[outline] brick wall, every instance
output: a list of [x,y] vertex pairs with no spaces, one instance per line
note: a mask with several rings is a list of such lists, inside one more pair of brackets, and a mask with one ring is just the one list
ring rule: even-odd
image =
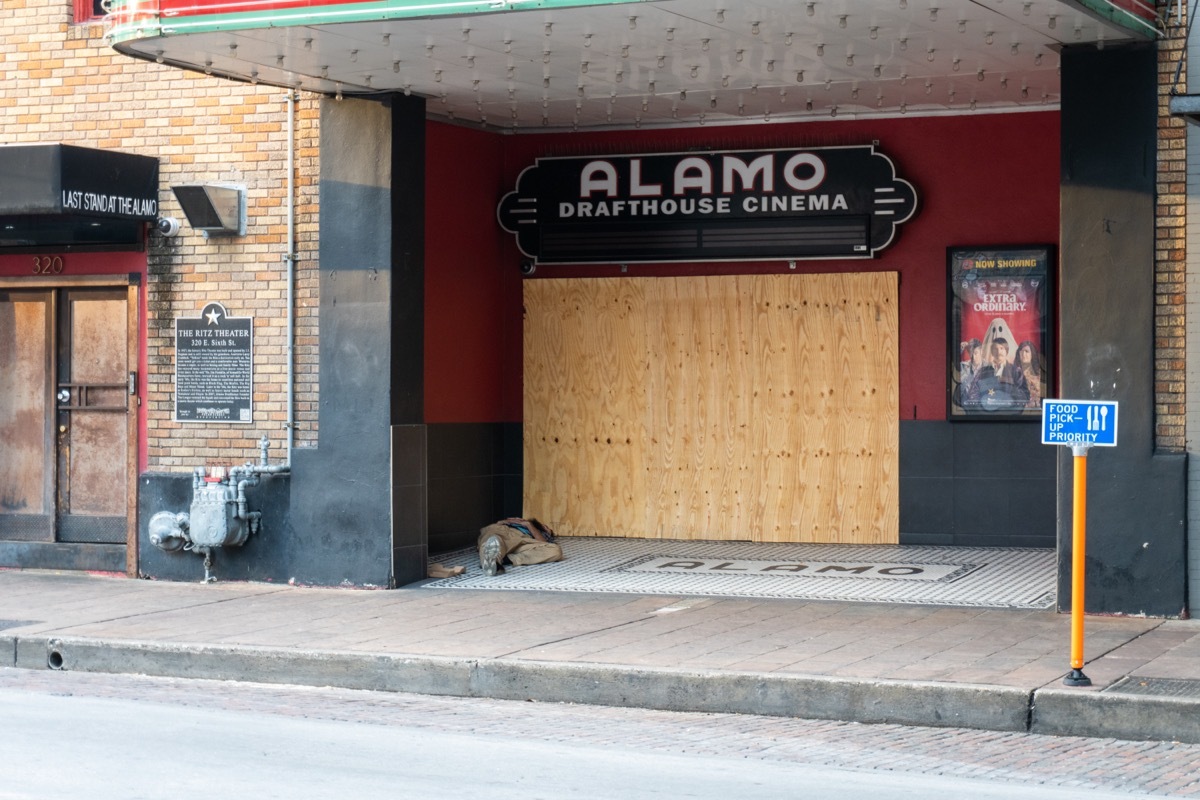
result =
[[[155,156],[160,162],[160,215],[185,219],[168,186],[188,182],[230,182],[245,185],[248,193],[247,236],[228,239],[207,239],[186,225],[175,239],[150,235],[148,283],[148,456],[151,470],[186,470],[205,463],[240,463],[257,455],[256,442],[264,433],[273,441],[273,459],[282,458],[286,416],[286,212],[287,96],[282,89],[246,85],[129,58],[108,47],[101,24],[72,24],[72,0],[5,0],[0,5],[0,143],[66,143]],[[174,318],[195,317],[209,300],[223,303],[231,315],[254,317],[254,420],[251,425],[173,423]],[[316,95],[301,93],[296,112],[296,329],[295,350],[297,446],[314,445],[317,434],[317,240],[318,111]]]
[[[1155,382],[1156,446],[1162,452],[1183,453],[1186,448],[1186,330],[1187,132],[1185,122],[1169,115],[1168,102],[1179,60],[1183,57],[1185,21],[1171,17],[1167,35],[1159,40],[1159,144],[1158,148],[1155,267],[1156,302],[1155,329]],[[1182,72],[1178,88],[1182,92],[1187,86],[1187,74]],[[1160,11],[1165,15],[1169,5],[1173,11],[1176,5],[1159,2]]]
[[[1187,383],[1192,386],[1200,384],[1200,309],[1200,271],[1196,262],[1196,254],[1200,252],[1200,144],[1200,127],[1185,124],[1187,143],[1187,184],[1191,191],[1188,203],[1188,243],[1192,255],[1185,258],[1190,280],[1187,289],[1186,311],[1188,344],[1187,351]],[[1200,613],[1200,473],[1196,441],[1193,436],[1186,442],[1189,455],[1187,516],[1188,524],[1187,549],[1189,606],[1193,618]],[[1193,391],[1186,396],[1187,424],[1192,431],[1200,427],[1200,397]],[[1200,63],[1197,59],[1187,58],[1185,73],[1186,80],[1180,88],[1182,92],[1187,85],[1196,86],[1200,78],[1197,69]],[[1197,47],[1194,39],[1187,56],[1191,56]]]

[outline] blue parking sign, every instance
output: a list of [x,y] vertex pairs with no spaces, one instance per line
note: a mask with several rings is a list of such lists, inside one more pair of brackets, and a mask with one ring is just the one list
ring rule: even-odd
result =
[[1078,446],[1117,446],[1117,422],[1118,402],[1076,400],[1047,399],[1042,402],[1042,444]]

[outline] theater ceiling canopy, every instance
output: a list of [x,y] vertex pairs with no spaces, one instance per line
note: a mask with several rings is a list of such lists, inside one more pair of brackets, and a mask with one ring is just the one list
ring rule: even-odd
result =
[[1151,7],[1138,0],[669,0],[659,2],[563,0],[315,2],[311,0],[117,0],[108,19],[110,42],[124,54],[225,77],[336,95],[402,92],[426,96],[430,115],[491,128],[525,130],[682,125],[789,119],[1010,111],[1058,107],[1060,50],[1064,45],[1098,46],[1153,37],[1160,26]]

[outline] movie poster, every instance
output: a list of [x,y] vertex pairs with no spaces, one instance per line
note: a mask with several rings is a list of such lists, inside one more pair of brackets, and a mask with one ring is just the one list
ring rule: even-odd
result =
[[1054,251],[1050,246],[1002,248],[949,248],[948,253],[949,278],[948,363],[948,417],[952,420],[979,419],[1040,419],[1042,401],[1052,386],[1050,298],[1050,279]]

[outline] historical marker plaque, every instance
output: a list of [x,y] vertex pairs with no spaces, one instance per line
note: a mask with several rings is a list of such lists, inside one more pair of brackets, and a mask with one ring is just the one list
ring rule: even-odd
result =
[[205,305],[199,318],[176,317],[175,422],[217,422],[252,423],[252,317],[229,317],[221,303],[212,302]]

